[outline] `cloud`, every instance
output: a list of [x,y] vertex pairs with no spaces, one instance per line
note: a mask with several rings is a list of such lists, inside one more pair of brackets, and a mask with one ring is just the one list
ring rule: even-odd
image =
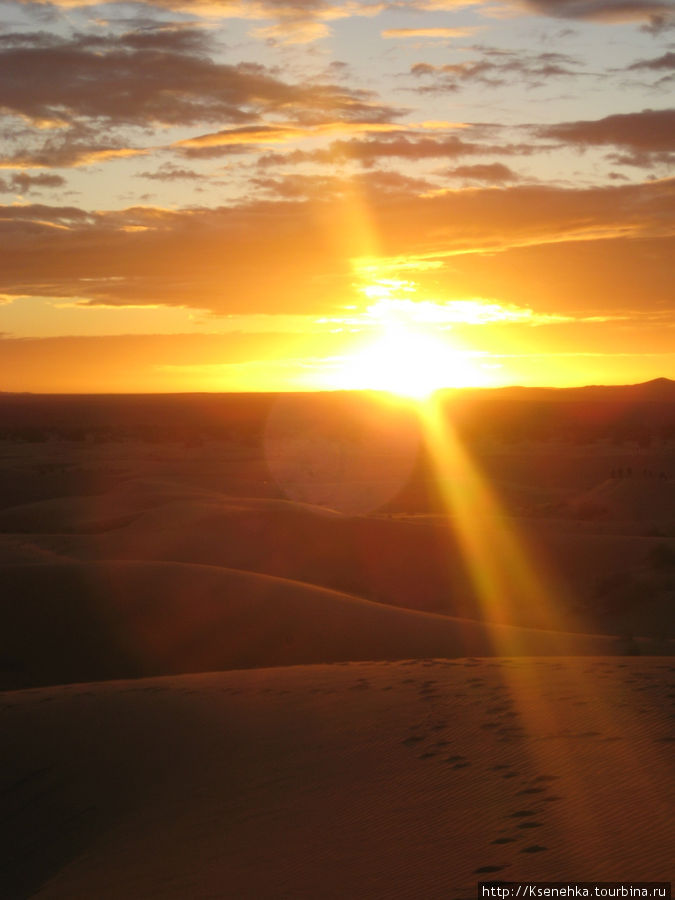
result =
[[[139,136],[146,143],[149,129],[171,126],[190,126],[214,122],[250,128],[250,141],[265,131],[264,117],[285,114],[298,128],[334,123],[385,122],[403,112],[378,103],[372,92],[326,83],[290,83],[279,78],[275,72],[258,63],[224,64],[211,59],[212,38],[206,30],[172,24],[155,27],[143,27],[120,34],[74,34],[67,38],[45,32],[19,32],[0,35],[0,109],[22,120],[24,126],[14,129],[0,164],[4,168],[74,166],[146,154],[158,147],[139,146]],[[244,143],[244,137],[231,130],[220,132],[220,137],[204,136],[184,145],[196,154],[228,141]],[[128,128],[136,129],[136,138],[129,138]]]
[[[252,200],[243,206],[175,210],[147,207],[97,213],[39,204],[0,207],[0,293],[88,300],[93,303],[191,305],[229,313],[323,313],[353,297],[353,259],[372,253],[373,243],[381,256],[408,257],[435,264],[429,271],[430,290],[438,290],[447,266],[447,289],[469,296],[500,296],[509,302],[536,306],[547,298],[566,305],[581,297],[593,296],[598,303],[637,289],[644,304],[669,302],[672,278],[667,245],[675,236],[675,180],[572,191],[539,185],[468,189],[421,195],[414,184],[389,173],[370,173],[341,193],[306,197],[308,185],[299,181],[268,185],[282,200]],[[627,272],[624,278],[612,276],[611,265]],[[550,256],[555,260],[548,269],[539,261]],[[490,271],[498,273],[490,284]]]
[[[365,322],[384,323],[399,321],[411,324],[453,325],[458,324],[480,326],[495,323],[524,324],[532,326],[538,326],[572,322],[591,322],[624,321],[628,316],[586,315],[569,315],[547,312],[536,312],[532,308],[511,304],[503,304],[493,300],[484,298],[473,298],[448,301],[441,303],[427,300],[407,299],[390,299],[386,297],[367,307],[366,314],[361,316]],[[387,291],[387,283],[383,282],[383,288]],[[357,316],[354,321],[359,321]]]
[[570,77],[579,74],[575,60],[566,55],[548,51],[535,54],[504,50],[496,48],[480,47],[481,56],[476,59],[463,62],[438,65],[423,62],[414,64],[410,70],[410,75],[427,81],[418,90],[423,93],[457,91],[466,83],[478,83],[491,86],[500,86],[514,79],[526,82],[529,87],[537,86],[548,79],[556,77]]
[[653,70],[657,71],[664,70],[675,70],[675,52],[670,51],[659,57],[646,60],[641,60],[634,63],[627,68],[630,70]]
[[381,37],[387,39],[428,37],[435,38],[448,38],[463,37],[476,33],[477,27],[427,27],[425,28],[392,28],[381,31]]
[[258,162],[261,167],[283,164],[298,164],[309,162],[331,164],[349,161],[372,167],[380,159],[404,159],[412,162],[427,159],[442,159],[495,153],[524,155],[531,152],[531,147],[524,145],[505,145],[485,144],[478,141],[466,140],[452,133],[443,132],[429,136],[398,130],[394,130],[388,134],[376,138],[341,140],[334,141],[327,147],[309,151],[297,150],[285,154],[273,153],[262,156]]
[[658,31],[674,22],[674,9],[669,0],[525,0],[522,7],[527,11],[557,18],[592,21],[603,23],[640,22],[646,23],[649,28]]
[[647,166],[660,161],[667,161],[675,151],[675,109],[667,110],[655,110],[647,109],[640,112],[612,115],[598,120],[566,122],[537,129],[538,135],[581,147],[600,146],[612,146],[628,151],[629,155],[614,161]]
[[[13,153],[0,158],[0,168],[67,168],[85,166],[117,159],[131,158],[148,154],[148,148],[127,146],[122,139],[107,140],[95,134],[94,130],[75,128],[56,138],[34,142],[27,141]],[[86,137],[82,131],[88,132]]]
[[[303,126],[291,123],[266,124],[227,129],[212,133],[203,134],[173,143],[172,148],[186,156],[198,156],[205,157],[236,153],[249,152],[257,146],[281,144],[302,139],[320,137],[338,133],[354,134],[398,132],[402,126],[393,124],[386,119],[402,114],[402,111],[380,106],[365,104],[359,107],[359,112],[353,121],[328,121],[315,125]],[[364,115],[365,121],[359,121],[358,114]],[[366,117],[366,109],[370,115]]]
[[467,178],[471,180],[495,183],[513,182],[519,180],[520,176],[511,169],[505,165],[500,163],[466,165],[453,168],[446,171],[445,174],[450,176]]
[[365,92],[352,92],[334,85],[295,85],[279,80],[262,65],[249,63],[230,65],[213,62],[206,54],[210,42],[203,33],[181,29],[161,29],[149,32],[130,32],[117,37],[78,34],[66,40],[46,33],[5,35],[0,38],[0,106],[37,123],[48,122],[65,125],[82,118],[117,125],[189,125],[204,122],[253,122],[264,112],[292,109],[312,120],[336,109],[348,115],[362,115],[367,104]]
[[[217,19],[232,18],[258,22],[271,20],[273,24],[259,25],[250,32],[252,37],[263,40],[270,45],[308,44],[328,36],[331,32],[328,23],[346,18],[375,16],[392,6],[391,1],[345,0],[341,2],[326,0],[140,0],[138,5],[157,11],[178,13],[202,18],[201,27],[205,26]],[[100,0],[16,0],[36,17],[46,21],[47,10],[51,11],[51,19],[58,19],[55,10],[97,6]],[[99,23],[129,24],[156,30],[157,23],[148,16],[109,16]],[[195,29],[195,22],[168,23],[164,27]],[[112,5],[123,5],[125,0],[112,0]]]
[[[449,12],[475,5],[468,0],[380,0],[348,0],[338,3],[327,0],[141,0],[146,7],[204,17],[229,17],[255,21],[274,20],[276,24],[262,27],[256,36],[282,43],[316,40],[325,36],[325,28],[316,27],[325,23],[353,17],[373,16],[387,10]],[[481,3],[483,14],[499,18],[517,11],[526,14],[536,14],[554,18],[604,23],[641,22],[646,30],[656,33],[672,25],[675,18],[670,0],[494,0],[493,4]],[[95,6],[99,0],[53,0],[49,5],[28,0],[18,0],[36,14],[46,16],[49,9]]]
[[10,206],[0,206],[0,225],[4,226],[13,221],[25,224],[40,222],[46,227],[68,227],[75,224],[94,221],[94,217],[88,211],[75,207],[59,207],[42,204],[17,204]]
[[137,176],[153,180],[168,182],[187,180],[202,180],[207,177],[193,170],[173,166],[170,164],[164,164],[154,171],[139,172]]
[[432,186],[426,179],[416,178],[396,172],[384,172],[376,171],[361,174],[350,178],[342,178],[334,176],[325,176],[294,174],[277,178],[259,177],[252,179],[252,183],[270,195],[286,199],[311,198],[318,200],[353,196],[355,192],[366,199],[373,194],[397,193],[408,195],[421,193],[430,190]]
[[7,193],[11,192],[22,193],[27,193],[37,188],[53,188],[60,187],[66,184],[65,179],[59,175],[46,173],[35,175],[31,175],[24,173],[18,173],[12,175],[9,180],[0,178],[0,192]]

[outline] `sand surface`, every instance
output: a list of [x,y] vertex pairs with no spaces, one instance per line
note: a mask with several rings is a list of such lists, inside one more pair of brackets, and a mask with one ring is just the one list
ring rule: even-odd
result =
[[133,898],[277,900],[281,898],[474,898],[478,880],[669,880],[675,857],[673,750],[675,738],[675,666],[672,659],[556,659],[424,660],[278,668],[63,686],[3,693],[1,700],[0,788],[6,811],[1,855],[3,897],[77,900]]

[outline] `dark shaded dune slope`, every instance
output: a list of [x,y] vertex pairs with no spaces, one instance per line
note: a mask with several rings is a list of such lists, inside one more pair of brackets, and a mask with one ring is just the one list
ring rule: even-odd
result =
[[[445,517],[349,516],[317,506],[285,500],[228,496],[159,480],[133,480],[114,493],[28,504],[0,511],[0,557],[11,563],[58,557],[84,561],[116,560],[181,563],[223,567],[265,574],[347,593],[391,606],[480,620],[484,614],[455,520]],[[563,621],[581,603],[585,624],[579,630],[615,632],[620,627],[609,614],[598,619],[596,589],[618,572],[639,571],[649,562],[655,546],[665,540],[675,549],[675,540],[640,535],[593,533],[569,523],[503,518],[491,526],[492,532],[519,533],[528,561],[541,577],[542,603],[532,603],[515,583],[508,602],[490,611],[490,618],[508,624],[530,627],[558,627],[543,615],[548,603],[554,603]],[[632,634],[672,634],[669,611],[662,610],[637,619],[628,629]]]
[[231,497],[163,483],[129,482],[121,491],[87,498],[67,498],[17,506],[0,511],[0,531],[12,536],[29,535],[48,551],[81,559],[114,559],[181,562],[226,567],[262,573],[319,585],[400,606],[472,617],[478,611],[470,600],[470,583],[456,543],[446,529],[381,518],[351,517],[320,507],[286,500]]
[[0,660],[3,688],[223,669],[348,660],[507,654],[536,654],[620,653],[621,643],[611,637],[574,635],[498,626],[393,608],[292,581],[213,567],[172,563],[110,562],[94,564],[5,565],[1,572],[3,590],[0,605]]

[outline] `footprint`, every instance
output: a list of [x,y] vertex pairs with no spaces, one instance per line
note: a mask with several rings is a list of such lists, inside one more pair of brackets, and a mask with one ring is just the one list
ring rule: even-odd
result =
[[525,829],[542,827],[542,823],[538,822],[533,822],[529,821],[520,823],[517,827],[521,829]]
[[495,844],[504,844],[508,843],[515,842],[515,838],[509,837],[504,837],[500,838],[497,838],[490,843]]
[[518,810],[508,815],[508,818],[522,818],[532,816],[536,814],[534,810]]
[[534,787],[532,788],[526,788],[521,790],[517,792],[516,796],[523,795],[528,795],[542,793],[544,792],[545,788]]
[[521,850],[522,853],[535,853],[545,851],[549,848],[539,845],[532,845],[527,847],[526,847]]
[[490,873],[500,871],[506,868],[506,866],[483,866],[476,869],[473,874]]
[[424,736],[412,735],[400,741],[405,745],[410,745],[424,740]]
[[460,762],[456,763],[451,767],[454,769],[459,769],[467,767],[471,765],[472,764],[468,761],[464,762]]

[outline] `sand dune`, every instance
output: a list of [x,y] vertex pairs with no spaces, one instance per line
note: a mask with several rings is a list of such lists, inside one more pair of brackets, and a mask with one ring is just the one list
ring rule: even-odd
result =
[[233,672],[8,692],[1,697],[0,784],[8,829],[0,850],[4,897],[50,900],[118,900],[122,898],[275,900],[279,898],[475,900],[478,880],[669,881],[675,856],[672,762],[673,660],[582,660],[426,660]]
[[675,480],[658,477],[658,472],[651,472],[647,475],[637,471],[630,477],[608,479],[597,485],[591,490],[582,494],[570,503],[571,509],[600,518],[604,517],[632,521],[673,522],[675,518]]
[[[403,657],[485,655],[497,653],[554,654],[616,653],[629,648],[613,637],[574,635],[503,626],[488,626],[477,622],[399,609],[287,580],[213,567],[168,563],[111,562],[95,564],[6,565],[1,571],[3,590],[0,608],[0,662],[4,687],[8,687],[259,666],[360,659],[399,659]],[[643,651],[659,651],[662,645],[642,641]]]
[[[48,556],[83,560],[127,560],[166,561],[224,567],[271,575],[360,596],[388,605],[479,620],[484,615],[452,518],[436,516],[418,517],[348,516],[329,509],[281,499],[236,497],[166,479],[129,479],[116,491],[89,497],[57,499],[0,510],[0,530],[5,532],[4,556],[8,561],[28,561],[24,550],[13,560],[9,549],[30,543]],[[570,597],[589,604],[586,630],[615,630],[612,617],[598,618],[595,605],[596,589],[618,571],[639,570],[647,563],[655,545],[664,539],[638,535],[590,533],[569,522],[545,527],[541,519],[504,519],[500,526],[507,532],[518,526],[533,564],[545,574],[546,595],[554,597],[561,621],[568,617]],[[491,616],[504,623],[532,627],[561,627],[542,619],[544,607],[515,590],[507,603],[491,610]],[[672,619],[662,604],[644,619],[647,634],[672,634]],[[647,607],[637,605],[635,619],[627,630],[640,635],[640,610]]]
[[215,492],[160,479],[136,479],[122,483],[113,491],[87,496],[62,496],[8,507],[0,510],[0,531],[22,533],[65,533],[84,534],[104,532],[120,528],[132,522],[145,512],[181,500],[211,498],[215,501],[220,496]]

